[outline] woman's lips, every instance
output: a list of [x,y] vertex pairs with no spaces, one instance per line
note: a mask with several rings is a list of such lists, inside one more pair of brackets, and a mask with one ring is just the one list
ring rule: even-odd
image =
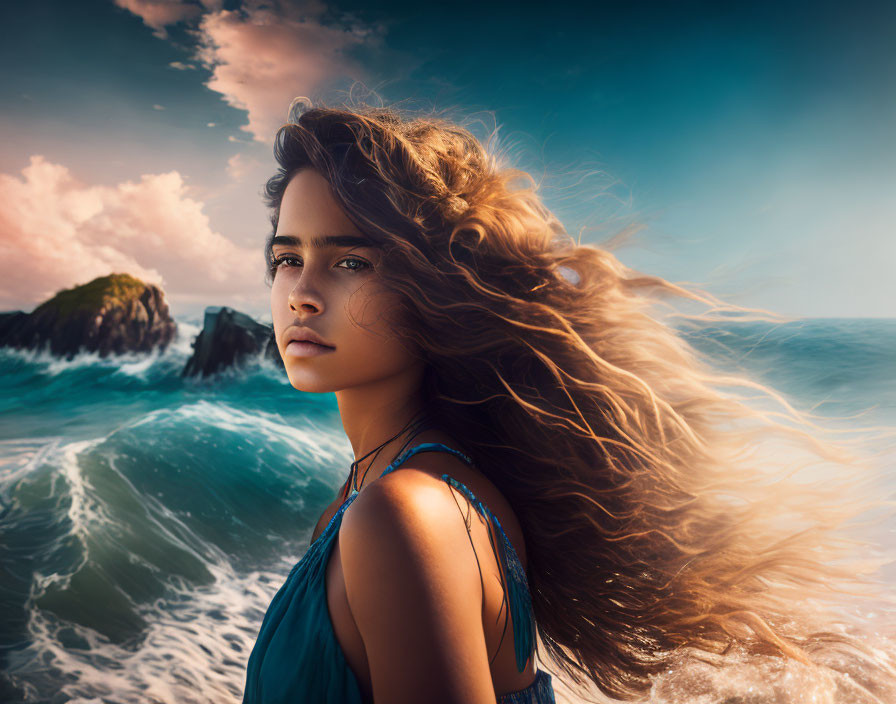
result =
[[287,346],[285,352],[287,355],[297,357],[308,357],[317,356],[328,352],[332,352],[334,348],[307,341],[291,341]]

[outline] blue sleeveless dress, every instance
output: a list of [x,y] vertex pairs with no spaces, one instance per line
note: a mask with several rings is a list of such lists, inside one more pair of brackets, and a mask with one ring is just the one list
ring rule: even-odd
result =
[[[302,702],[322,703],[363,704],[365,700],[333,631],[328,610],[325,587],[325,570],[344,512],[359,493],[354,491],[336,511],[325,528],[293,568],[269,605],[248,662],[243,704],[298,704]],[[440,477],[463,493],[477,510],[497,527],[500,540],[494,547],[502,570],[507,577],[505,584],[514,635],[516,661],[520,673],[534,650],[535,625],[526,575],[518,556],[495,515],[476,498],[468,488],[448,475],[444,474]],[[533,682],[526,688],[498,696],[497,704],[556,704],[550,675],[539,668]],[[472,465],[472,460],[462,453],[441,443],[421,443],[400,454],[379,476],[392,472],[415,453],[426,451],[448,451]]]

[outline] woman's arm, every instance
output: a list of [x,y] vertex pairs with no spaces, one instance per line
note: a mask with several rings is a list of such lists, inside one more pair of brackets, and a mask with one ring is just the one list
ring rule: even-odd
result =
[[345,513],[338,538],[349,606],[364,642],[369,665],[375,704],[416,704],[420,702],[452,704],[496,704],[482,623],[483,594],[480,575],[462,516],[458,512],[448,484],[426,473],[407,468],[379,479],[362,492]]

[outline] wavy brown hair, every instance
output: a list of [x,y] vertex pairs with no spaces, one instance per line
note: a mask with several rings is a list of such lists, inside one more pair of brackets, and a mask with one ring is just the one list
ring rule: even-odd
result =
[[[810,597],[823,601],[836,592],[870,595],[874,560],[857,562],[863,543],[838,531],[870,506],[861,489],[871,480],[865,462],[807,413],[799,411],[768,386],[717,369],[670,320],[784,319],[769,312],[728,305],[707,292],[628,269],[607,249],[575,241],[542,202],[537,183],[492,147],[493,132],[483,143],[461,124],[438,114],[407,114],[397,106],[311,106],[298,98],[276,136],[274,152],[280,167],[264,188],[274,233],[286,184],[302,167],[318,169],[351,220],[383,249],[379,277],[402,298],[396,330],[426,360],[425,391],[429,412],[450,435],[464,440],[464,449],[512,504],[523,528],[528,557],[528,575],[539,638],[554,666],[579,686],[590,680],[606,694],[629,700],[643,693],[682,648],[718,655],[735,644],[811,664],[816,646],[848,638],[830,628],[802,633],[794,609]],[[815,461],[855,470],[808,483],[796,481],[795,471]],[[772,439],[787,444],[789,455],[778,463],[756,450]],[[674,299],[707,307],[702,315],[675,314]],[[269,284],[275,275],[269,237],[265,252]]]

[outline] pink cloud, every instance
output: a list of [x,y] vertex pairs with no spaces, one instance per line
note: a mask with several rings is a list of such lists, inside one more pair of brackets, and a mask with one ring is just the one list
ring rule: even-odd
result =
[[197,16],[202,13],[202,8],[192,3],[179,0],[114,0],[117,5],[141,17],[146,25],[154,29],[153,35],[163,39],[167,38],[165,27]]
[[237,153],[229,158],[227,162],[227,172],[231,179],[236,182],[241,184],[246,179],[247,175],[256,173],[262,165],[255,158],[247,157],[241,153]]
[[[386,24],[365,25],[352,15],[344,13],[335,22],[329,8],[320,0],[245,0],[237,11],[221,10],[221,0],[200,0],[201,5],[187,0],[114,0],[118,5],[141,17],[157,36],[166,38],[165,26],[189,20],[198,43],[195,59],[213,73],[205,85],[221,95],[226,103],[248,113],[248,124],[240,128],[258,142],[270,144],[277,129],[285,122],[287,110],[293,98],[300,95],[314,96],[339,81],[350,83],[370,80],[365,66],[349,56],[349,51],[357,47],[373,48],[383,52],[382,42],[386,29]],[[170,66],[185,70],[193,65],[181,62],[170,62]]]
[[362,80],[367,76],[364,67],[347,55],[347,50],[360,46],[375,46],[381,39],[383,29],[355,25],[344,27],[322,24],[316,19],[326,9],[319,3],[309,3],[298,7],[287,4],[278,4],[274,10],[253,6],[240,12],[222,10],[202,16],[199,29],[200,46],[196,57],[213,73],[206,86],[222,95],[225,101],[233,107],[247,111],[249,123],[241,128],[259,142],[271,143],[277,129],[285,122],[287,107],[296,95],[313,95],[332,81],[339,79]]
[[22,308],[39,303],[59,290],[114,272],[126,272],[163,287],[170,302],[181,301],[214,305],[237,305],[241,302],[263,300],[267,297],[261,248],[241,247],[211,228],[203,203],[189,196],[189,188],[178,171],[141,175],[139,182],[128,181],[112,186],[81,184],[65,166],[49,162],[42,156],[34,154],[20,176],[0,173],[0,309]]

